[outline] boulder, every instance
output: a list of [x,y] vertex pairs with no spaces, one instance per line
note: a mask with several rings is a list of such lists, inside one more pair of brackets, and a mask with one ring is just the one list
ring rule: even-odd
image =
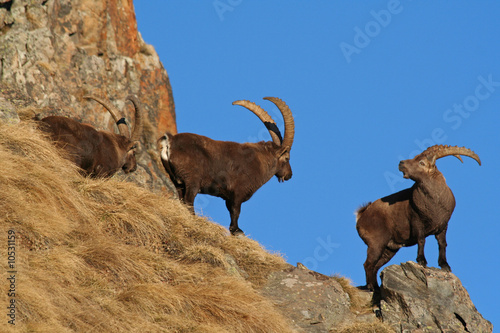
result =
[[436,268],[426,268],[413,262],[408,262],[398,265],[392,265],[385,268],[381,274],[381,295],[380,308],[383,321],[391,326],[398,332],[452,332],[456,333],[463,332],[492,332],[493,328],[491,323],[483,318],[472,302],[466,290],[462,285],[460,280],[453,274]]
[[267,284],[262,288],[262,293],[271,299],[286,317],[290,318],[298,332],[327,332],[333,327],[339,326],[347,321],[354,321],[354,316],[350,311],[350,302],[349,295],[345,292],[340,284],[332,278],[310,270],[299,263],[297,267],[290,266],[288,269],[272,273],[268,280]]

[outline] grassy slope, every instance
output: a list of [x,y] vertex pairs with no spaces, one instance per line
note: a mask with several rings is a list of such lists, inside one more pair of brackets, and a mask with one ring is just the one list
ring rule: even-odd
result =
[[[225,229],[202,218],[194,217],[178,202],[140,188],[136,185],[111,179],[105,181],[82,178],[71,164],[62,158],[49,142],[42,137],[31,122],[23,122],[15,126],[0,125],[0,266],[7,269],[7,230],[14,230],[16,234],[16,331],[59,332],[285,332],[292,331],[286,321],[276,309],[254,289],[270,271],[282,269],[286,264],[281,257],[268,253],[257,242],[244,238],[230,237]],[[0,286],[0,304],[8,304],[6,272],[3,268]],[[10,329],[4,313],[0,322],[0,330]],[[244,272],[238,271],[232,263],[233,258]]]
[[[7,238],[10,229],[16,233],[16,326],[7,325],[6,309],[0,324],[0,331],[43,332],[292,332],[289,322],[275,307],[256,290],[263,283],[270,272],[283,269],[287,265],[281,257],[267,252],[256,242],[247,238],[230,237],[225,228],[193,215],[179,202],[116,179],[94,180],[81,177],[75,166],[63,158],[50,142],[45,139],[30,121],[11,126],[0,123],[0,262],[2,270],[0,281],[0,304],[8,305]],[[333,332],[392,332],[382,323],[354,323],[348,327],[333,329]],[[345,279],[336,277],[350,295],[353,308],[356,312],[370,310],[356,297],[357,290]]]

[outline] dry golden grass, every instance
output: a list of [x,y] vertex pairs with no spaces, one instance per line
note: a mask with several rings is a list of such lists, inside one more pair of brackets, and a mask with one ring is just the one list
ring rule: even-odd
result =
[[331,330],[330,333],[395,333],[395,330],[386,324],[380,323],[357,323],[343,328]]
[[[360,290],[356,287],[354,287],[351,280],[337,274],[331,277],[339,283],[343,290],[349,295],[351,312],[358,314],[368,314],[373,312],[373,307],[371,299],[367,299],[366,295],[362,297],[361,295],[366,292]],[[338,328],[334,328],[329,331],[332,333],[393,333],[396,331],[387,324],[377,320],[373,322],[359,322],[348,324]]]
[[[192,216],[186,208],[178,202],[140,188],[133,184],[113,180],[92,180],[81,177],[73,165],[61,157],[49,142],[45,140],[29,121],[14,126],[0,125],[0,239],[1,267],[7,268],[7,230],[16,230],[16,331],[26,332],[292,332],[287,322],[268,300],[262,297],[255,289],[271,271],[285,267],[285,261],[279,256],[268,253],[256,242],[246,238],[230,237],[226,229],[202,218]],[[9,302],[7,276],[3,268],[0,285],[0,303],[4,305]],[[8,325],[4,307],[0,331],[14,328]]]
[[363,299],[360,295],[360,291],[356,287],[352,285],[352,281],[345,277],[344,277],[337,274],[331,277],[338,282],[341,286],[344,291],[349,295],[351,312],[352,311],[363,313],[370,312],[372,307],[371,301],[367,301]]

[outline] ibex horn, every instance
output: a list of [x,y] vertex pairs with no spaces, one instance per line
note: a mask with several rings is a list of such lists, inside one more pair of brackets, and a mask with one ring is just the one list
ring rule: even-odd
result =
[[126,98],[134,104],[135,112],[134,126],[130,138],[131,141],[139,141],[142,134],[143,126],[143,110],[141,105],[136,96],[132,95],[130,95]]
[[293,116],[289,108],[285,102],[280,99],[276,97],[265,97],[264,99],[268,100],[272,102],[277,106],[281,113],[283,117],[284,121],[285,132],[284,137],[282,144],[283,147],[288,147],[288,149],[291,149],[293,143],[295,130],[294,121]]
[[259,106],[254,103],[247,100],[238,100],[231,103],[234,105],[239,105],[244,107],[251,111],[259,117],[259,118],[264,124],[268,130],[271,136],[273,141],[276,145],[281,146],[283,141],[282,138],[281,133],[275,122],[267,112]]
[[430,157],[434,158],[434,160],[447,156],[456,156],[459,160],[463,162],[460,155],[465,156],[472,158],[477,161],[480,166],[481,162],[479,156],[471,150],[467,148],[463,147],[443,145],[436,145],[431,147],[429,147],[426,151],[422,152],[426,154]]
[[123,117],[120,117],[120,113],[116,107],[109,101],[100,98],[92,95],[87,95],[82,98],[91,99],[92,99],[96,101],[105,107],[111,115],[115,121],[118,127],[120,134],[128,138],[130,138],[130,134],[129,129]]

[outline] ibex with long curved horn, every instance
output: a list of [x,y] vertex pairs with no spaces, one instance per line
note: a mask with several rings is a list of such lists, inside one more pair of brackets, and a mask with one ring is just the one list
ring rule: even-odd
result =
[[367,252],[367,258],[364,264],[366,276],[367,288],[371,290],[378,290],[377,275],[378,270],[392,258],[400,248],[418,244],[417,262],[423,266],[427,265],[424,253],[425,238],[430,235],[435,235],[439,248],[438,264],[444,271],[452,271],[446,260],[446,234],[449,220],[455,207],[455,199],[442,174],[435,165],[436,160],[443,157],[453,155],[462,161],[460,155],[471,157],[481,165],[478,155],[464,147],[454,147],[438,145],[429,148],[412,159],[400,161],[399,168],[405,178],[415,181],[412,187],[377,200],[362,207],[356,213],[356,227],[359,235],[368,247]]
[[294,135],[294,123],[292,114],[288,106],[281,99],[273,97],[265,97],[278,107],[284,119],[285,134],[283,139],[276,124],[267,112],[254,103],[245,100],[235,101],[232,105],[239,105],[247,108],[259,117],[271,134],[273,142],[241,143],[222,141],[216,141],[204,136],[188,133],[182,133],[175,135],[167,133],[157,141],[161,151],[161,160],[177,190],[179,198],[183,200],[192,210],[195,197],[198,193],[207,194],[220,197],[225,200],[231,219],[229,230],[233,235],[244,234],[238,225],[238,220],[242,203],[250,199],[253,194],[274,175],[281,181],[288,180],[293,176],[289,161]]
[[85,96],[84,98],[96,100],[108,110],[117,124],[120,134],[113,133],[108,131],[99,131],[90,125],[80,123],[70,118],[59,116],[51,116],[41,119],[47,125],[42,128],[48,132],[57,145],[66,151],[67,157],[82,169],[82,174],[93,177],[110,177],[120,169],[127,173],[135,171],[137,167],[135,151],[142,132],[142,110],[136,96],[130,96],[126,98],[133,103],[135,108],[135,123],[131,135],[124,118],[119,116],[120,113],[110,102],[94,96]]

